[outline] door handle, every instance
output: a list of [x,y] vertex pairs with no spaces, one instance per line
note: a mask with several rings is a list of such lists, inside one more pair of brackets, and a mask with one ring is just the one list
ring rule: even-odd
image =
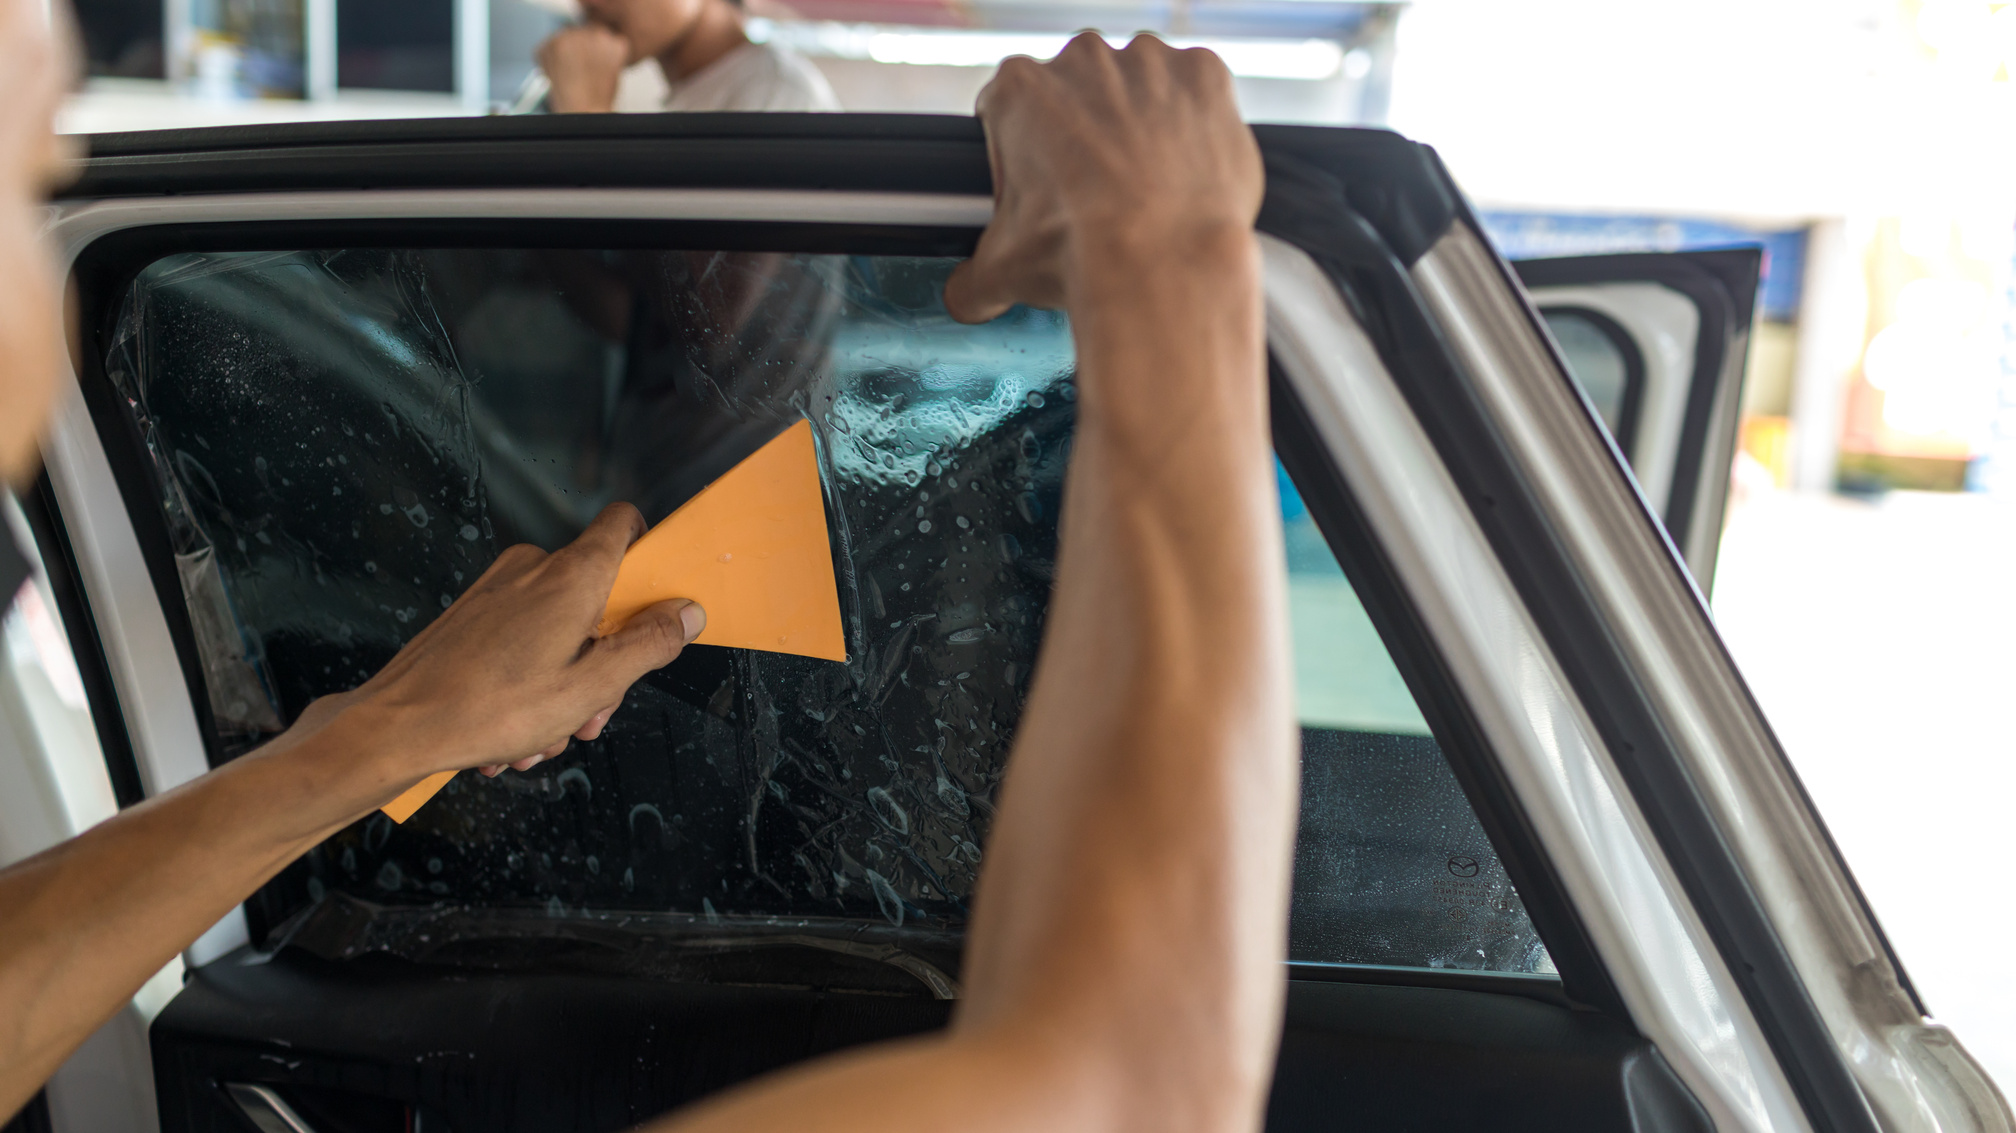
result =
[[315,1129],[290,1107],[277,1092],[266,1086],[241,1083],[225,1083],[225,1089],[247,1118],[263,1133],[316,1133]]

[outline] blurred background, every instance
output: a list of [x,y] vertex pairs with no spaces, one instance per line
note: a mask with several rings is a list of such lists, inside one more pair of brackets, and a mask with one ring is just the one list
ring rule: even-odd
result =
[[[2016,788],[2016,175],[2016,5],[1968,0],[1699,0],[1685,5],[1586,0],[1417,0],[1409,4],[1287,0],[748,0],[753,36],[786,42],[814,60],[848,109],[965,113],[1002,56],[1053,53],[1073,29],[1145,30],[1218,49],[1232,66],[1252,120],[1388,126],[1438,147],[1508,257],[1762,245],[1768,258],[1748,370],[1734,493],[1711,599],[1729,642],[1927,1002],[2007,1089],[2016,1085],[2016,982],[1992,955],[2012,934],[2010,796]],[[91,77],[64,111],[64,129],[81,132],[291,120],[493,113],[516,101],[538,42],[566,20],[560,0],[78,0]]]

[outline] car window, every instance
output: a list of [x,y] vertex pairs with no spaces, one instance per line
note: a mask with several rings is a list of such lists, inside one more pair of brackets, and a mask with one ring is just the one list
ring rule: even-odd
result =
[[1622,448],[1629,451],[1635,409],[1642,383],[1642,366],[1626,331],[1606,316],[1591,310],[1569,307],[1543,307],[1541,314],[1560,347],[1570,372]]
[[[529,773],[460,777],[404,826],[376,814],[338,833],[269,885],[253,905],[256,927],[335,956],[378,950],[431,959],[497,956],[554,937],[645,929],[666,941],[766,932],[864,947],[953,940],[964,923],[1054,579],[1057,517],[1075,415],[1074,363],[1067,322],[1057,313],[1019,308],[982,327],[952,323],[939,298],[953,259],[926,256],[527,248],[344,248],[186,253],[151,261],[131,284],[105,364],[143,443],[205,687],[202,714],[218,759],[249,751],[319,696],[353,686],[378,668],[514,542],[559,546],[610,500],[632,500],[655,522],[797,419],[815,424],[849,655],[846,663],[700,646],[637,684],[603,737]],[[1298,961],[1548,971],[1546,954],[1410,694],[1290,481],[1281,478],[1305,767],[1291,950]]]

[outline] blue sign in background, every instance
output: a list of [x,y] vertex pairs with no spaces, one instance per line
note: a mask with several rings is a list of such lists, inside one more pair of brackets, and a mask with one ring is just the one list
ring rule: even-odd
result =
[[1719,222],[1665,217],[1592,215],[1484,211],[1479,214],[1490,239],[1509,260],[1631,252],[1666,252],[1759,245],[1765,249],[1764,274],[1759,299],[1760,317],[1776,322],[1796,321],[1801,292],[1807,234],[1805,229],[1761,231]]

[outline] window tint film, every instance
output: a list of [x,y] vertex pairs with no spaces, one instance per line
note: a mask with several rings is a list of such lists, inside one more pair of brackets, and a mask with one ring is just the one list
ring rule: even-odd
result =
[[1302,728],[1302,796],[1290,924],[1290,959],[1315,963],[1357,963],[1520,972],[1552,972],[1550,960],[1491,845],[1375,628],[1285,471],[1279,478],[1288,571],[1288,588],[1298,710]]
[[[509,544],[562,545],[609,501],[630,500],[655,522],[799,418],[815,424],[849,658],[845,663],[699,646],[636,686],[603,736],[525,774],[461,775],[403,827],[375,814],[334,836],[270,885],[253,907],[259,926],[329,956],[375,951],[476,963],[648,935],[659,967],[670,943],[718,950],[726,938],[769,939],[897,967],[939,989],[963,925],[1047,607],[1076,390],[1068,326],[1060,314],[1020,309],[980,328],[952,323],[938,298],[953,259],[784,253],[480,248],[191,253],[153,261],[132,284],[105,364],[144,441],[205,686],[204,718],[220,758],[250,750],[318,696],[355,686],[448,605]],[[1295,960],[1517,970],[1545,967],[1544,951],[1366,615],[1284,477],[1306,780],[1292,934]]]

